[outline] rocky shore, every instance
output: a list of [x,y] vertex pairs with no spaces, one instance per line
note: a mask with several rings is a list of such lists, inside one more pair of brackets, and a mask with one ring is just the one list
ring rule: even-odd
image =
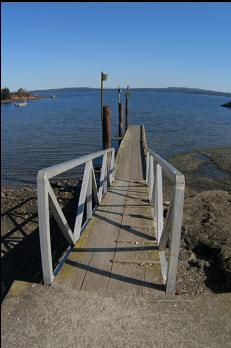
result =
[[[231,292],[231,181],[231,148],[216,148],[177,155],[168,160],[185,174],[186,186],[180,257],[179,261],[177,285],[179,293],[188,294]],[[167,184],[167,194],[169,194],[169,188]]]
[[[13,103],[23,99],[23,97],[13,97],[13,98],[2,100],[1,99],[1,104],[4,104]],[[44,96],[31,95],[26,97],[24,97],[28,100],[35,100],[43,98],[47,98]]]
[[[180,255],[177,280],[177,294],[205,294],[231,291],[231,235],[230,231],[231,221],[231,148],[217,148],[183,154],[172,157],[168,160],[185,174],[186,182],[185,202]],[[1,228],[2,286],[2,298],[4,296],[15,279],[33,282],[42,282],[38,227],[37,204],[36,189],[31,186],[18,189],[8,188],[2,188],[1,195],[1,205],[2,211]],[[64,212],[72,228],[75,218],[76,204],[81,182],[81,177],[79,181],[73,179],[56,182],[52,184]],[[51,239],[53,254],[53,263],[57,263],[67,245],[54,220],[51,220],[52,227]],[[171,188],[168,181],[164,179],[164,199],[166,203],[171,197]],[[168,207],[167,203],[164,211],[166,216]]]

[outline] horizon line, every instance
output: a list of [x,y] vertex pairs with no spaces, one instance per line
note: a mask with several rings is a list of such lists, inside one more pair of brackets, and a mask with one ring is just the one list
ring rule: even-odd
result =
[[[231,91],[225,91],[209,89],[202,88],[196,87],[175,86],[174,86],[169,86],[165,87],[129,87],[129,90],[140,89],[187,89],[196,90],[213,92],[222,93],[227,93],[231,94]],[[45,91],[59,89],[91,89],[100,90],[100,87],[79,86],[70,86],[68,87],[61,87],[45,88],[29,89],[29,91]],[[117,87],[104,87],[104,90],[116,90],[119,88]],[[126,87],[119,86],[120,89],[127,89],[127,85]]]
[[[129,90],[142,89],[187,89],[194,90],[211,92],[220,93],[226,93],[231,94],[231,91],[221,91],[196,87],[175,86],[174,86],[169,86],[165,87],[129,87]],[[38,88],[32,89],[22,88],[29,92],[40,91],[45,91],[63,89],[89,89],[100,90],[100,87],[79,86],[78,86],[71,86],[67,87],[63,87],[43,88]],[[116,90],[119,88],[117,87],[104,87],[104,90]],[[17,93],[18,89],[13,90],[13,89],[9,91],[12,93]],[[125,87],[119,86],[120,89],[126,90],[128,86]],[[2,87],[1,88],[1,89],[5,88],[9,88],[6,86]]]

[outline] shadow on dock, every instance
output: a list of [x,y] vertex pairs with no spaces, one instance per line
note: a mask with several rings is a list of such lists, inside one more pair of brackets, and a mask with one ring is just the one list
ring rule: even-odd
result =
[[165,287],[165,285],[159,284],[157,284],[141,280],[125,276],[97,268],[90,265],[82,264],[82,263],[70,260],[65,261],[67,264],[96,274],[102,275],[102,276],[117,280],[131,284],[136,285],[143,287],[146,287],[158,290],[164,291]]

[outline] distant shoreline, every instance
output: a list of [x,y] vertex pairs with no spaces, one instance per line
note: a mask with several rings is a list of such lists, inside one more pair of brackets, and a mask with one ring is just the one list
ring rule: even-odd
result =
[[[178,93],[203,95],[218,96],[231,97],[231,93],[229,92],[224,92],[207,90],[194,88],[178,87],[168,87],[166,88],[131,88],[129,89],[130,91],[155,92]],[[57,91],[63,92],[74,91],[82,92],[91,91],[100,91],[100,88],[82,87],[66,87],[68,88],[47,89],[39,90],[35,90],[31,92],[36,93],[54,93]],[[104,90],[107,91],[117,91],[117,88],[106,88],[105,86]],[[122,88],[123,91],[127,88]]]
[[[24,99],[24,97],[17,97],[15,98],[14,96],[14,98],[3,100],[1,100],[1,104],[5,104],[17,102],[18,101]],[[40,96],[30,95],[32,96],[25,97],[25,99],[30,100],[35,100],[45,98],[49,98],[45,96]]]

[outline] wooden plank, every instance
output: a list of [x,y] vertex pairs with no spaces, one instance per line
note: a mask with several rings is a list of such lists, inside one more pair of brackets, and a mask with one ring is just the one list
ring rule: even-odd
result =
[[[118,203],[116,207],[111,208],[109,204],[105,207],[99,207],[95,214],[98,219],[98,223],[97,230],[92,238],[94,241],[93,255],[89,263],[88,270],[81,289],[86,290],[92,290],[103,293],[106,293],[110,276],[112,265],[112,261],[114,257],[116,246],[116,240],[117,240],[121,224],[123,213],[125,197],[115,196],[115,194],[108,192],[107,195],[111,194],[113,198],[110,200],[114,203]],[[97,212],[105,212],[105,216],[99,216]]]
[[[153,254],[151,257],[150,252],[158,248],[156,246],[150,245],[123,245],[123,241],[132,241],[137,240],[149,241],[154,238],[153,218],[151,214],[150,202],[148,205],[148,189],[144,182],[140,152],[140,143],[133,140],[139,138],[139,128],[130,141],[131,145],[131,152],[129,158],[132,158],[132,163],[127,163],[131,168],[130,179],[125,206],[122,223],[117,244],[115,256],[113,262],[112,273],[108,288],[108,293],[127,292],[143,293],[143,286],[156,288],[152,282],[145,282],[145,276],[146,264],[141,260],[150,260],[150,262],[158,262],[158,260],[153,260]],[[149,232],[149,234],[145,235],[144,230]],[[137,207],[136,200],[139,199],[139,203]],[[158,268],[160,275],[160,264]]]
[[[95,238],[97,235],[97,231],[101,230],[103,223],[105,222],[101,219],[105,217],[106,213],[99,210],[96,211],[89,223],[89,224],[82,234],[68,258],[64,266],[58,275],[55,280],[55,284],[73,289],[81,289],[85,278],[88,271],[88,266],[92,258],[94,253],[93,248],[97,248],[97,243],[95,243]],[[113,202],[114,196],[108,192],[103,198],[101,202],[108,206]]]

